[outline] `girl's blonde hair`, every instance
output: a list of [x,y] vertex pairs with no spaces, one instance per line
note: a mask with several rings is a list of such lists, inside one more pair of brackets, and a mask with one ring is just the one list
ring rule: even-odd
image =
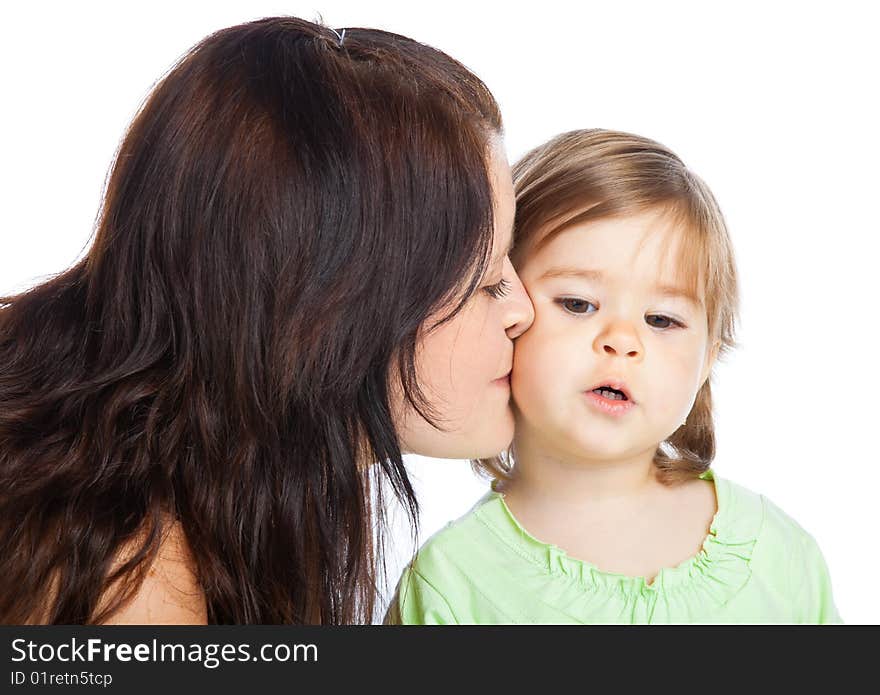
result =
[[[734,331],[738,312],[738,282],[733,250],[722,213],[711,191],[671,150],[653,140],[623,132],[594,129],[566,132],[527,153],[514,165],[513,176],[516,195],[515,239],[510,259],[518,269],[526,257],[563,231],[577,224],[658,209],[672,216],[681,232],[677,268],[679,280],[697,296],[703,294],[707,313],[709,342],[716,345],[719,357],[735,347]],[[685,424],[660,444],[653,458],[660,481],[670,484],[699,476],[709,468],[716,452],[709,378],[700,389]],[[515,453],[512,447],[497,457],[472,461],[476,470],[502,480],[510,477]]]

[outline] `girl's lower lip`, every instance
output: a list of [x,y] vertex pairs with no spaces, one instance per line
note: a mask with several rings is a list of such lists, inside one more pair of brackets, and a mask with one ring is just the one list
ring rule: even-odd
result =
[[604,413],[609,415],[618,417],[625,414],[635,407],[635,403],[629,400],[615,400],[606,398],[592,391],[586,392],[587,399],[595,408]]

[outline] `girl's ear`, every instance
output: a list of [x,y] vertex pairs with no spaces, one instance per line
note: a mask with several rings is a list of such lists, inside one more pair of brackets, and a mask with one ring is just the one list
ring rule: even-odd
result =
[[700,387],[704,384],[709,375],[718,355],[721,344],[721,340],[715,340],[707,350],[706,357],[700,380]]

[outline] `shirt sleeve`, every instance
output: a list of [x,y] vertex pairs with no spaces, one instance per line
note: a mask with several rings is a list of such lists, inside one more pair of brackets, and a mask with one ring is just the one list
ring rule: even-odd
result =
[[397,591],[384,620],[385,624],[422,625],[435,625],[458,624],[447,601],[425,578],[412,568],[406,568],[398,585]]
[[791,575],[794,586],[795,606],[796,622],[808,624],[838,624],[842,622],[834,602],[829,571],[822,553],[813,537],[804,532],[800,540],[799,546],[792,556],[794,564]]

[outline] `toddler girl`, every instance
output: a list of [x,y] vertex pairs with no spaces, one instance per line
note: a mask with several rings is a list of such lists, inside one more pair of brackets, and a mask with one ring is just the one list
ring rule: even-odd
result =
[[514,168],[517,205],[512,261],[534,304],[533,327],[517,339],[511,381],[517,429],[510,450],[497,459],[474,462],[494,475],[492,489],[469,513],[430,538],[403,576],[387,621],[409,623],[816,623],[839,622],[826,565],[814,539],[768,499],[715,475],[710,469],[715,449],[709,376],[716,358],[734,345],[738,277],[724,220],[710,191],[670,150],[651,140],[617,131],[587,130],[564,134],[527,154]]

